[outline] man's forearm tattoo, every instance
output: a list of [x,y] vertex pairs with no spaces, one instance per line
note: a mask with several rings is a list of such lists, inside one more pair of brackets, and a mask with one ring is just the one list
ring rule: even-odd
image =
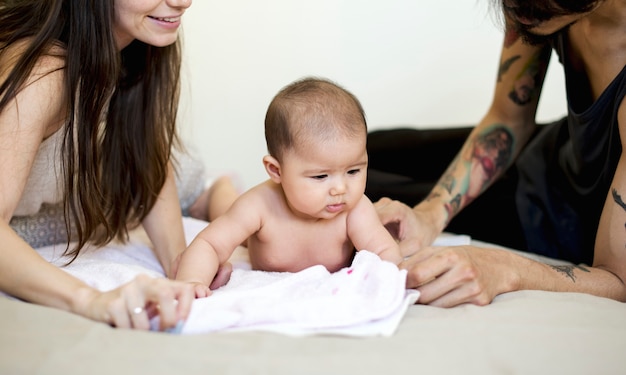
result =
[[[456,185],[456,181],[451,172],[457,167],[458,163],[458,155],[452,162],[444,174],[440,179],[436,185],[437,186],[445,190],[448,194],[452,194],[452,192]],[[427,196],[426,200],[429,200],[435,198],[441,197],[443,195],[439,192],[432,192]]]
[[[472,201],[494,181],[507,168],[511,161],[514,145],[514,136],[510,129],[501,124],[494,124],[480,132],[453,161],[437,184],[439,188],[450,194],[451,198],[445,205],[449,220],[458,213],[461,209]],[[442,192],[440,189],[437,195],[430,194],[427,199],[441,196]]]
[[[456,179],[448,172],[456,167],[458,159],[455,159],[451,165],[451,167],[446,173],[440,180],[438,184],[441,188],[445,190],[448,194],[452,194],[452,192],[456,184]],[[444,204],[444,207],[447,213],[446,225],[453,216],[458,212],[460,205],[460,194],[457,194],[452,200]],[[426,199],[427,200],[440,197],[441,193],[430,193]]]
[[441,194],[436,192],[432,192],[428,194],[428,195],[425,199],[425,201],[429,201],[433,199],[438,198],[442,195]]
[[531,57],[517,77],[516,77],[511,90],[509,93],[509,98],[515,103],[521,106],[525,105],[537,98],[543,79],[543,75],[547,67],[547,63],[551,49],[543,48]]
[[[485,171],[491,178],[505,170],[512,161],[513,150],[515,138],[511,130],[506,126],[499,124],[495,124],[477,136],[474,145],[473,158],[479,161]],[[489,159],[489,163],[484,161]]]
[[505,33],[504,47],[507,48],[511,47],[520,37],[519,33],[516,30],[512,28],[508,28]]
[[452,193],[452,191],[455,185],[455,178],[450,175],[447,175],[443,176],[439,184],[439,186],[440,186],[445,189],[448,193]]
[[474,173],[468,181],[468,188],[465,194],[468,202],[474,199],[491,185],[508,167],[512,161],[514,145],[514,135],[508,127],[500,124],[494,124],[478,134],[473,143],[471,165],[469,169],[474,171],[479,170],[483,172],[480,174]]
[[515,56],[511,57],[502,63],[499,68],[498,72],[497,81],[500,82],[503,75],[508,71],[512,64],[520,58],[520,54]]
[[574,282],[576,282],[576,276],[574,272],[575,268],[585,272],[591,272],[586,268],[581,266],[575,265],[548,265],[556,271],[563,274],[568,277]]
[[[614,187],[612,190],[612,196],[616,204],[617,204],[623,209],[626,211],[626,204],[618,193],[616,189]],[[624,227],[626,230],[626,224],[625,222]]]
[[614,200],[620,207],[626,211],[626,204],[622,199],[615,188],[613,188],[612,191],[612,195]]
[[448,216],[449,220],[460,211],[461,207],[461,201],[462,197],[461,194],[457,194],[454,198],[449,201],[445,206],[448,213]]

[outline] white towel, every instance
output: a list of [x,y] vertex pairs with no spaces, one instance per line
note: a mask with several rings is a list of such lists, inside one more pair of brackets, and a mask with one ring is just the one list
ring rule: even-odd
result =
[[228,284],[217,290],[209,297],[196,300],[191,313],[182,330],[183,333],[202,333],[227,330],[267,330],[292,335],[301,335],[327,333],[361,336],[368,335],[392,335],[408,307],[418,299],[419,291],[405,291],[406,271],[400,270],[393,264],[382,260],[373,253],[364,250],[357,253],[352,265],[334,273],[329,273],[324,266],[314,266],[296,273],[280,273],[235,269]]
[[154,254],[144,233],[139,231],[132,233],[131,240],[128,244],[111,243],[101,248],[97,248],[90,246],[84,248],[77,259],[70,264],[65,266],[69,258],[61,256],[65,249],[64,245],[49,246],[37,249],[38,253],[45,259],[97,289],[104,291],[110,290],[130,281],[140,274],[146,274],[153,277],[164,277],[163,269]]
[[[295,273],[274,273],[251,270],[244,247],[238,249],[231,259],[234,269],[231,279],[227,285],[215,291],[211,297],[194,300],[190,316],[181,329],[184,334],[221,331],[260,330],[271,331],[289,335],[334,334],[356,336],[392,335],[410,305],[416,302],[419,296],[417,291],[404,289],[406,271],[399,270],[392,264],[381,260],[375,254],[365,251],[358,252],[352,266],[331,274],[320,265]],[[131,241],[124,245],[113,243],[99,249],[87,247],[74,262],[62,269],[100,290],[110,290],[131,280],[142,273],[155,277],[164,277],[162,269],[151,249],[145,232],[139,230],[131,233]],[[50,246],[37,250],[45,259],[60,266],[68,260],[61,256],[65,246]],[[186,238],[190,241],[206,226],[206,222],[185,218],[184,223]],[[469,237],[443,234],[441,244],[469,244]]]

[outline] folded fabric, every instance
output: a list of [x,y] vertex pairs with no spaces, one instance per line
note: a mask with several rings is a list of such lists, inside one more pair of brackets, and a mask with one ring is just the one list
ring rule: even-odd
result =
[[[235,269],[228,284],[214,292],[211,296],[195,301],[190,315],[181,333],[201,333],[228,330],[263,330],[295,335],[327,333],[353,335],[392,335],[407,307],[415,302],[420,294],[416,291],[405,291],[406,271],[398,269],[394,264],[382,260],[373,253],[364,250],[357,253],[351,266],[331,274],[322,266],[314,266],[296,273],[280,273]],[[367,325],[376,323],[376,331]]]

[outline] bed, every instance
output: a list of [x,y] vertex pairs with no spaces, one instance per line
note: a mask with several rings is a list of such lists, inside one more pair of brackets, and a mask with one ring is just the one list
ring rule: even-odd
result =
[[[330,333],[296,336],[266,331],[214,332],[203,334],[177,334],[158,332],[142,332],[113,328],[58,310],[31,304],[0,296],[0,374],[323,374],[394,374],[401,373],[440,374],[626,374],[626,304],[584,294],[535,291],[521,291],[499,295],[490,305],[482,307],[467,305],[446,309],[411,304],[403,314],[393,334],[361,337]],[[186,229],[199,223],[186,221]],[[560,263],[546,258],[536,258],[542,261]],[[138,233],[139,244],[145,239]],[[473,243],[491,246],[472,239]]]

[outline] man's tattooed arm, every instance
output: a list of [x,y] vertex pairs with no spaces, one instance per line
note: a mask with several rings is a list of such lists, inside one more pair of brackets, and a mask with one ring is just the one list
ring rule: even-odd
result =
[[575,265],[550,265],[550,267],[554,269],[556,271],[563,274],[568,277],[574,282],[576,282],[576,276],[574,272],[575,268],[585,272],[591,272],[586,268],[581,266]]
[[612,195],[614,200],[620,207],[626,211],[626,204],[622,199],[615,188],[613,188],[612,191]]
[[[456,179],[451,173],[458,165],[459,156],[457,156],[453,161],[448,169],[437,184],[437,188],[438,187],[444,190],[449,194],[453,194],[453,191],[456,185]],[[461,195],[457,194],[447,203],[445,203],[445,208],[447,213],[446,224],[447,225],[453,216],[459,211],[460,207]],[[426,199],[427,201],[432,199],[439,198],[443,195],[437,191],[433,191],[428,195]]]
[[515,56],[511,57],[502,63],[499,68],[498,72],[497,81],[500,82],[502,78],[502,77],[509,69],[514,62],[520,58],[520,54]]
[[425,199],[441,198],[446,192],[449,196],[448,201],[444,203],[448,215],[447,224],[461,209],[472,201],[499,177],[511,163],[514,144],[514,135],[505,125],[495,124],[485,128],[474,137],[455,158],[437,184],[436,189]]
[[[616,204],[626,211],[626,204],[618,193],[616,189],[614,187],[612,190],[612,196]],[[626,222],[624,226],[626,229]]]
[[[568,277],[574,282],[576,281],[576,276],[574,272],[576,268],[577,269],[586,272],[590,272],[588,269],[582,266],[572,265],[551,265],[549,266],[558,272],[563,274]],[[620,195],[614,187],[611,192],[613,199],[617,205],[626,211],[626,204]]]
[[[518,105],[523,106],[537,99],[539,94],[549,58],[551,49],[547,48],[543,48],[531,57],[524,65],[522,70],[516,78],[509,94],[509,98]],[[504,72],[501,66],[499,74],[499,80]],[[505,64],[510,61],[506,61]]]

